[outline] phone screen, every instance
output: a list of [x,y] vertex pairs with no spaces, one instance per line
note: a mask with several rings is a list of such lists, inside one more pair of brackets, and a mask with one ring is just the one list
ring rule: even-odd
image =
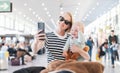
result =
[[44,33],[45,31],[45,23],[41,22],[38,22],[38,31],[41,30],[43,30],[39,33]]

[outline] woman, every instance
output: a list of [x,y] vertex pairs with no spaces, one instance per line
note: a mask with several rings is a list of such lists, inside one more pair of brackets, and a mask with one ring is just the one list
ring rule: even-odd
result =
[[[68,34],[72,26],[72,15],[68,12],[66,12],[62,14],[59,18],[59,19],[58,23],[57,28],[54,32],[43,34],[44,33],[39,34],[39,32],[35,35],[35,39],[32,45],[32,48],[35,54],[39,49],[43,48],[47,49],[47,54],[48,60],[47,58],[48,62],[50,62],[54,60],[64,60],[66,59],[62,56],[63,50],[63,48],[69,36]],[[89,57],[87,53],[83,51],[80,50],[80,52],[79,49],[77,46],[74,45],[71,47],[75,49],[71,51],[73,52],[77,52],[79,51],[79,53],[83,54],[87,57],[85,58]],[[45,39],[45,41],[41,40],[39,39]],[[47,37],[42,37],[45,36]]]

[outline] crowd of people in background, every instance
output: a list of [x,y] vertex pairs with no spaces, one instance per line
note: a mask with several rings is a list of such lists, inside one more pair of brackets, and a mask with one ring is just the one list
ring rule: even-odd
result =
[[[1,38],[0,47],[0,51],[9,52],[9,57],[13,57],[17,59],[18,59],[22,58],[23,60],[23,64],[25,64],[24,61],[26,60],[27,61],[31,61],[33,57],[32,58],[32,54],[29,53],[32,52],[31,46],[29,42],[25,40],[26,41],[20,41],[16,40],[16,42],[7,43],[6,41],[6,37],[4,36],[2,37]],[[26,56],[27,59],[25,59]],[[12,40],[11,39],[11,41],[12,41]],[[31,59],[28,59],[29,58]]]
[[119,50],[119,45],[118,40],[119,40],[117,35],[115,35],[114,30],[111,30],[111,34],[106,38],[108,39],[104,39],[106,40],[98,47],[99,49],[98,48],[99,58],[105,57],[103,58],[105,63],[107,61],[105,60],[110,60],[111,64],[114,69],[115,65],[115,60],[119,61],[119,52],[118,54]]
[[[100,58],[105,57],[103,58],[105,61],[109,59],[110,60],[111,60],[112,67],[114,68],[115,66],[115,60],[118,60],[119,62],[119,52],[118,54],[119,46],[118,39],[117,35],[114,34],[114,30],[111,30],[111,34],[109,35],[108,39],[105,39],[105,40],[101,45],[96,48],[97,50],[97,54],[99,54],[98,57]],[[30,43],[26,41],[22,42],[16,41],[15,43],[11,43],[9,44],[5,42],[6,38],[5,40],[6,37],[1,37],[0,50],[1,51],[8,51],[10,56],[14,56],[17,57],[17,52],[22,51],[26,52],[27,57],[30,57],[29,61],[33,60],[32,59],[32,57],[29,53],[29,52],[33,52],[31,46],[31,44]],[[88,61],[92,61],[92,53],[94,53],[93,51],[93,47],[96,42],[94,42],[94,38],[92,38],[91,36],[86,40],[84,40],[85,44],[89,47],[89,49],[88,53],[90,57],[90,60]],[[43,47],[42,49],[38,51],[38,54],[45,53],[45,49]]]

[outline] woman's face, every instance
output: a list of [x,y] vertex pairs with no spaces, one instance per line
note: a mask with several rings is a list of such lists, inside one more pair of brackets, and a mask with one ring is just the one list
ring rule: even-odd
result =
[[69,15],[70,14],[65,13],[63,14],[59,17],[59,21],[58,28],[59,29],[63,31],[68,30],[66,29],[70,29],[68,28],[72,25],[71,18]]

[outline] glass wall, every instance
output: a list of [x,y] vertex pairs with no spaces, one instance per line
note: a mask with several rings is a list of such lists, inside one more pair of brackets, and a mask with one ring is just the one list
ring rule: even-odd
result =
[[[86,32],[85,30],[87,36],[88,35],[93,34],[91,35],[96,35],[98,39],[99,43],[99,45],[103,42],[104,42],[105,39],[108,39],[108,37],[110,34],[110,32],[112,29],[115,30],[115,34],[118,35],[119,39],[120,39],[120,4],[119,4],[113,8],[109,11],[100,17],[98,18],[88,26],[85,28]],[[86,29],[89,28],[91,29]],[[120,44],[120,40],[119,41]],[[88,33],[89,31],[89,34]]]
[[17,34],[21,33],[22,34],[27,34],[25,33],[30,34],[34,34],[37,30],[37,25],[30,22],[28,22],[17,17],[13,16],[9,16],[9,14],[7,14],[1,13],[0,16],[0,31],[3,33],[0,33],[0,35],[3,34],[9,34],[14,33],[12,34]]

